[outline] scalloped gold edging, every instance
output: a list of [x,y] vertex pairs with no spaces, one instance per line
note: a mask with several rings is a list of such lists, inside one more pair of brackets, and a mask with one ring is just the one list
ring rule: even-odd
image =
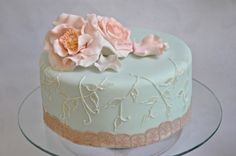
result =
[[186,124],[189,119],[191,115],[191,106],[186,113],[181,117],[174,120],[161,123],[158,127],[149,129],[144,133],[134,134],[135,135],[121,134],[114,134],[107,132],[100,132],[96,133],[92,132],[81,132],[77,130],[71,129],[68,125],[64,124],[55,117],[50,115],[49,113],[44,111],[44,121],[49,128],[50,128],[58,134],[63,137],[77,144],[88,145],[98,147],[121,148],[128,148],[142,146],[154,143],[166,138],[174,134],[180,130]]

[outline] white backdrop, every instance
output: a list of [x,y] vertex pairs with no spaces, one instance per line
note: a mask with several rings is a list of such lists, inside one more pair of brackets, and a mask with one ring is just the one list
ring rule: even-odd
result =
[[39,84],[39,74],[38,59],[43,47],[43,43],[44,35],[51,26],[51,22],[62,12],[78,14],[95,13],[109,16],[113,16],[129,27],[139,27],[148,28],[171,33],[181,38],[187,42],[192,49],[193,57],[193,76],[213,89],[221,101],[224,115],[222,124],[219,130],[213,138],[201,147],[192,152],[189,156],[209,155],[220,156],[224,155],[229,156],[235,155],[236,151],[235,145],[236,137],[235,133],[236,131],[235,121],[236,117],[236,62],[236,0],[135,0],[118,0],[114,1],[108,0],[40,0],[0,0],[0,156],[17,155],[25,155],[44,156],[45,154],[31,145],[21,134],[17,125],[17,110],[20,102],[27,93]]

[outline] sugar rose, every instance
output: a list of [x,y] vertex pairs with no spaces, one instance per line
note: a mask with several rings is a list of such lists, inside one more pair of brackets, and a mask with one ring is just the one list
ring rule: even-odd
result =
[[55,27],[47,33],[45,40],[45,50],[49,52],[49,61],[52,67],[57,70],[73,70],[76,66],[80,66],[87,67],[93,64],[98,60],[102,48],[101,41],[101,37],[102,37],[99,33],[95,32],[91,33],[86,33],[85,31],[86,21],[82,17],[74,15],[63,14],[57,18],[54,22]]
[[131,40],[130,37],[130,31],[121,24],[116,20],[113,18],[111,18],[99,16],[97,17],[98,21],[98,26],[99,30],[103,36],[112,46],[112,47],[108,45],[109,49],[110,47],[118,57],[127,57],[129,53],[133,51],[132,45],[133,45]]

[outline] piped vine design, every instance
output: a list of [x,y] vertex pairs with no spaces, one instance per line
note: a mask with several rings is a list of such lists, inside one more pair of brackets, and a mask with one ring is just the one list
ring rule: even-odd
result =
[[99,113],[100,111],[100,104],[99,99],[98,92],[104,90],[109,85],[105,85],[105,81],[107,81],[107,78],[104,79],[97,85],[83,84],[84,79],[87,77],[83,76],[80,81],[78,85],[79,95],[80,96],[70,97],[67,95],[61,90],[59,92],[63,99],[62,108],[62,112],[60,116],[65,122],[67,121],[66,119],[70,117],[71,112],[75,111],[78,108],[79,104],[80,103],[81,103],[86,114],[88,118],[87,120],[83,120],[84,124],[89,125],[87,124],[91,124],[92,120],[91,114],[92,115],[94,115]]
[[154,97],[151,97],[147,100],[141,102],[141,104],[145,104],[145,105],[149,106],[148,112],[145,114],[143,116],[141,123],[141,127],[143,126],[144,122],[151,119],[155,119],[156,117],[157,116],[153,114],[153,108],[158,102],[158,97],[156,96],[152,96]]
[[[107,79],[106,77],[104,80],[103,80],[97,85],[86,84],[84,85],[82,84],[86,76],[83,76],[80,81],[79,84],[78,89],[79,87],[80,98],[84,109],[87,115],[88,119],[86,120],[84,120],[84,124],[91,124],[92,120],[91,115],[98,114],[100,110],[99,97],[97,92],[100,91],[104,90],[105,88],[104,84]],[[87,92],[85,93],[84,94],[84,89]]]
[[167,118],[169,118],[170,112],[172,105],[169,103],[167,101],[162,92],[158,87],[154,81],[147,78],[148,77],[142,76],[141,77],[141,78],[149,82],[150,84],[151,82],[151,84],[157,93],[157,96],[158,94],[165,105],[166,109],[166,114]]
[[78,103],[80,98],[78,97],[70,97],[68,96],[63,92],[61,90],[59,94],[62,96],[63,99],[62,106],[61,110],[62,108],[62,114],[61,112],[60,117],[64,122],[65,123],[67,123],[67,119],[70,118],[71,112],[75,111],[78,107]]
[[123,113],[123,109],[124,101],[128,98],[130,97],[132,99],[133,103],[135,102],[139,92],[136,87],[137,83],[138,83],[139,77],[137,76],[135,76],[136,79],[128,93],[123,97],[115,98],[112,99],[111,102],[109,102],[107,106],[110,107],[108,106],[114,107],[118,106],[118,114],[115,118],[113,124],[114,129],[112,130],[116,131],[121,125],[129,120],[130,120],[131,117],[130,116],[124,117]]
[[176,63],[175,62],[172,58],[168,58],[169,61],[172,65],[174,69],[174,73],[172,77],[168,78],[164,83],[159,84],[160,87],[163,87],[174,86],[176,82],[178,77],[182,75],[184,71],[178,68]]
[[52,95],[54,91],[60,87],[60,78],[61,74],[60,72],[57,76],[56,74],[56,79],[48,73],[48,71],[50,67],[47,66],[43,64],[40,66],[41,70],[44,74],[42,74],[43,76],[41,78],[41,87],[45,88],[48,91],[46,95],[45,96],[47,97],[49,104],[52,100]]
[[[149,82],[155,89],[159,98],[162,100],[165,105],[166,109],[166,117],[169,118],[170,118],[171,109],[172,107],[172,103],[167,102],[174,96],[170,94],[169,87],[175,87],[176,85],[176,83],[179,77],[184,74],[184,70],[178,67],[174,60],[170,58],[168,58],[169,62],[171,63],[174,68],[174,72],[173,76],[168,79],[163,83],[161,83],[159,84],[152,80],[144,76],[139,77]],[[157,116],[153,114],[153,109],[154,107],[158,102],[154,100],[152,98],[143,103],[148,105],[150,106],[147,113],[143,115],[143,116],[141,123],[141,127],[143,124],[146,120],[155,119],[156,117]],[[187,89],[189,85],[189,80],[186,80],[184,84],[184,88],[179,91],[176,97],[178,97],[182,99],[184,105],[183,106],[185,111],[187,109],[188,99],[189,101],[188,97],[185,92]]]

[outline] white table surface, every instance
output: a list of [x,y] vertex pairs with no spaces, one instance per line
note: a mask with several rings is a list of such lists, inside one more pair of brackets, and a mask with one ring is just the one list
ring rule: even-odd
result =
[[235,142],[236,140],[236,128],[235,124],[236,116],[236,38],[236,0],[142,0],[138,1],[126,0],[108,1],[100,0],[39,0],[0,0],[0,156],[7,156],[24,155],[42,156],[47,155],[33,146],[22,136],[17,124],[17,112],[19,103],[29,91],[39,84],[39,74],[38,59],[43,47],[44,35],[51,26],[51,22],[62,12],[78,14],[95,13],[110,16],[114,16],[118,19],[125,25],[129,27],[140,27],[149,28],[171,33],[181,38],[187,42],[192,49],[193,57],[193,76],[205,84],[213,90],[222,102],[223,112],[223,121],[220,128],[214,137],[204,145],[187,155],[192,156],[206,155],[209,156],[231,156],[236,154]]

